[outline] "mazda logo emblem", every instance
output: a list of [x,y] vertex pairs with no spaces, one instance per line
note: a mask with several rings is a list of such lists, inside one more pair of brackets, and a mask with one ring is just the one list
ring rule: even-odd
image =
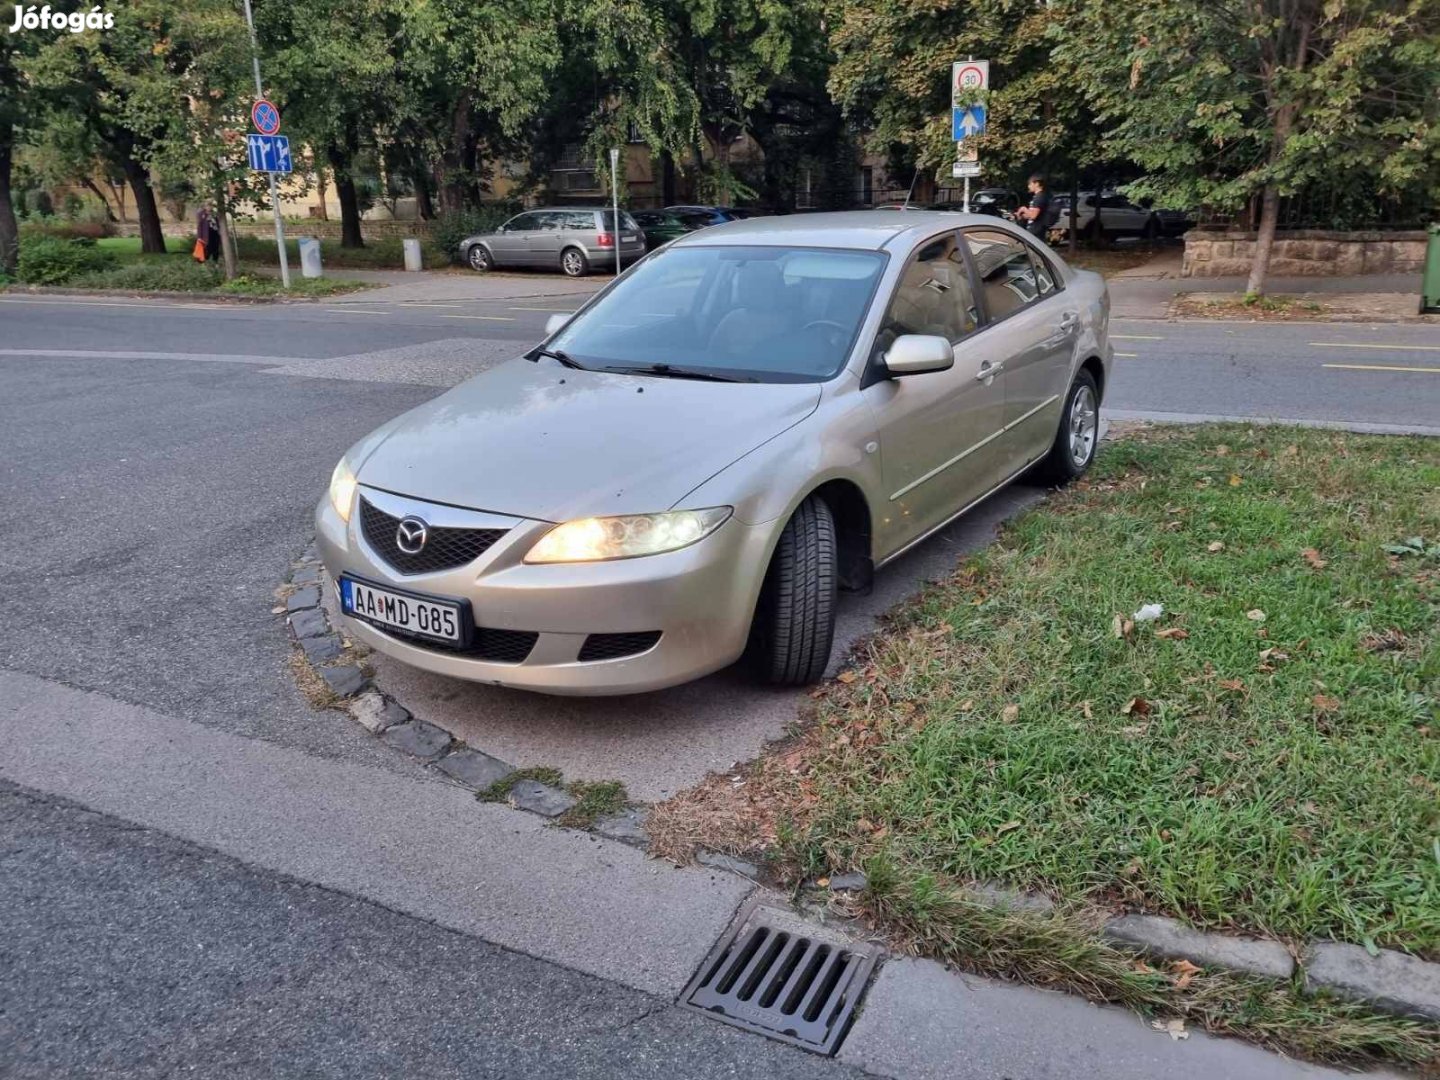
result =
[[413,555],[419,554],[425,546],[428,536],[428,526],[426,522],[414,516],[409,516],[402,519],[397,526],[396,537],[396,545],[402,553]]

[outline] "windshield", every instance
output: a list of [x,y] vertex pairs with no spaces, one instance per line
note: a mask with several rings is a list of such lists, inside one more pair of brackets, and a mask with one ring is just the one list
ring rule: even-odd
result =
[[549,345],[587,368],[683,377],[684,373],[765,382],[823,381],[837,374],[845,363],[882,271],[885,257],[877,252],[760,246],[689,246],[656,252],[624,277],[592,307],[570,323]]

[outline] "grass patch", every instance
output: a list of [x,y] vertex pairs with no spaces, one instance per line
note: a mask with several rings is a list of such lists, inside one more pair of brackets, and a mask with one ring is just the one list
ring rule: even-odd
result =
[[[1168,915],[1202,928],[1250,932],[1292,944],[1327,938],[1440,956],[1440,441],[1231,425],[1147,430],[1105,448],[1092,475],[1006,526],[999,541],[899,611],[861,651],[851,678],[823,689],[806,732],[751,767],[744,786],[718,779],[652,815],[652,834],[706,842],[708,818],[732,850],[744,840],[776,853],[796,879],[863,866],[880,882],[863,903],[898,939],[967,967],[1061,985],[1331,1061],[1376,1055],[1414,1062],[1435,1057],[1440,1033],[1260,981],[1206,975],[1204,1000],[1140,969],[1067,916],[1038,938],[961,901],[956,889],[976,880],[1052,895],[1064,912],[1133,910]],[[1161,619],[1142,623],[1133,615],[1150,602],[1165,606]]]
[[[338,239],[322,238],[320,242],[322,266],[339,269],[379,269],[404,270],[402,237],[385,237],[367,240],[363,248],[343,248]],[[277,247],[273,237],[237,236],[237,255],[243,261],[257,265],[279,267]],[[427,269],[438,269],[450,264],[449,254],[427,237],[421,237],[422,263]],[[287,255],[292,269],[299,266],[298,238],[286,238]]]
[[[142,255],[140,237],[108,237],[95,240],[96,247],[124,259],[164,259],[165,255],[153,254]],[[194,238],[166,236],[165,243],[167,254],[190,254],[194,246]]]
[[574,781],[567,786],[568,792],[578,800],[577,804],[559,818],[559,823],[568,827],[580,829],[589,829],[597,818],[617,813],[624,809],[629,801],[628,794],[622,782],[614,781],[602,781],[598,782]]
[[322,297],[354,291],[368,287],[365,283],[322,278],[309,280],[293,273],[290,289],[284,289],[279,279],[255,274],[242,273],[228,282],[216,264],[201,264],[186,256],[135,256],[134,260],[114,268],[87,273],[63,282],[69,288],[135,291],[191,292],[198,294],[250,297]]
[[539,766],[516,770],[484,790],[476,793],[476,798],[482,801],[493,802],[503,802],[507,800],[514,785],[522,780],[531,780],[553,787],[557,787],[563,785],[563,777],[560,771],[551,767]]

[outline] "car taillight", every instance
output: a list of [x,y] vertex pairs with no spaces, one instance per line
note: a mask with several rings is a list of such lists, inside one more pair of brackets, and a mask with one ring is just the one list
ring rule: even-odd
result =
[[597,243],[599,247],[605,248],[614,246],[615,241],[614,234],[607,232],[602,232],[597,235]]

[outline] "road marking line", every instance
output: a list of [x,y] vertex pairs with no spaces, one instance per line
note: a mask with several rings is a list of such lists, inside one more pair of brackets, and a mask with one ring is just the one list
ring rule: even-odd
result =
[[1380,365],[1348,364],[1325,364],[1321,366],[1328,369],[1382,371],[1389,372],[1411,372],[1440,374],[1440,366],[1432,367],[1415,367]]
[[453,301],[440,303],[436,302],[399,301],[401,307],[416,307],[453,308],[463,301]]
[[1379,349],[1417,351],[1435,351],[1440,352],[1440,345],[1381,344],[1359,343],[1309,342],[1312,347],[1354,348],[1365,349]]
[[1116,351],[1113,355],[1118,358],[1134,358],[1138,357],[1138,353],[1120,352]]
[[1112,334],[1110,336],[1112,340],[1164,340],[1163,336],[1153,335],[1134,335]]
[[383,315],[391,314],[390,312],[378,310],[342,307],[328,307],[323,310],[330,312],[350,314]]
[[565,314],[574,314],[577,308],[559,309],[546,309],[530,307],[523,307],[513,306],[508,309],[529,312],[541,312]]
[[443,318],[480,320],[491,321],[516,321],[511,317],[472,315],[444,315]]

